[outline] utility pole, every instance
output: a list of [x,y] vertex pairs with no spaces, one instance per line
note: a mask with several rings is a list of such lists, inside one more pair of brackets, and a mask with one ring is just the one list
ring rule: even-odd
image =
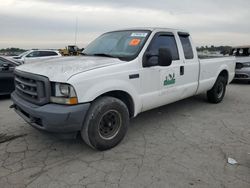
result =
[[77,40],[78,26],[78,17],[76,17],[75,28],[75,46],[77,44]]

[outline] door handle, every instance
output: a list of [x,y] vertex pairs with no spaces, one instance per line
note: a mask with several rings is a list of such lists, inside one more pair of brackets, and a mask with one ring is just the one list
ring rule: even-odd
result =
[[184,66],[180,66],[180,75],[184,75],[185,70],[184,72]]

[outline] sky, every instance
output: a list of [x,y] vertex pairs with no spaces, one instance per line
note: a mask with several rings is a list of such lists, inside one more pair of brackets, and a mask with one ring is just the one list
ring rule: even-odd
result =
[[77,45],[82,48],[102,33],[112,30],[135,27],[155,27],[178,28],[188,30],[192,35],[193,40],[197,46],[206,45],[250,45],[250,26],[249,22],[250,14],[250,0],[160,0],[154,1],[150,0],[128,0],[124,1],[114,0],[52,0],[0,0],[0,48],[15,47],[28,49],[37,48],[64,48],[66,45],[75,44],[75,35]]

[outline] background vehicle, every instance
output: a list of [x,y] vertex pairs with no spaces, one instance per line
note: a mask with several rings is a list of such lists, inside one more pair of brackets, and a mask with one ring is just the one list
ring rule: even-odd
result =
[[14,83],[14,74],[13,72],[16,66],[20,65],[19,63],[15,62],[0,56],[0,95],[5,95],[9,94],[14,91],[15,88]]
[[78,46],[74,45],[70,45],[67,47],[64,48],[66,49],[59,49],[59,52],[64,56],[77,56],[81,54],[79,53],[81,53],[83,49],[79,49]]
[[30,50],[23,53],[18,56],[11,57],[15,60],[14,61],[22,63],[30,63],[39,61],[48,59],[60,57],[63,56],[58,52],[60,51],[54,50]]
[[80,57],[70,57],[54,59],[34,65],[24,65],[17,68],[15,74],[17,78],[16,90],[12,94],[13,106],[18,114],[33,126],[39,129],[55,132],[75,132],[80,131],[84,141],[93,148],[100,150],[110,149],[118,144],[125,136],[130,119],[145,111],[205,92],[209,102],[218,103],[223,100],[226,90],[226,85],[232,81],[235,73],[235,57],[230,57],[199,60],[195,47],[188,32],[174,29],[148,28],[139,29],[123,30],[105,33],[88,45],[83,52],[84,56]]
[[235,76],[234,80],[239,80],[250,81],[250,46],[239,46],[237,47],[233,47],[232,52],[231,50],[231,55],[234,55],[236,58],[236,67]]

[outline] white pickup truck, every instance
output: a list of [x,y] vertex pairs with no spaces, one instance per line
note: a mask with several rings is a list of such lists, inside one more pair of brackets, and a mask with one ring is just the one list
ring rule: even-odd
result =
[[145,111],[205,92],[207,92],[208,101],[214,103],[221,102],[225,94],[227,84],[231,82],[235,73],[235,59],[231,57],[203,60],[198,59],[196,50],[188,32],[174,29],[150,28],[140,28],[115,31],[103,34],[87,46],[82,57],[75,57],[59,58],[40,63],[23,65],[16,68],[15,73],[15,90],[12,94],[13,107],[17,113],[33,126],[39,129],[54,132],[80,132],[83,139],[88,145],[98,150],[105,150],[116,146],[125,136],[130,119]]

